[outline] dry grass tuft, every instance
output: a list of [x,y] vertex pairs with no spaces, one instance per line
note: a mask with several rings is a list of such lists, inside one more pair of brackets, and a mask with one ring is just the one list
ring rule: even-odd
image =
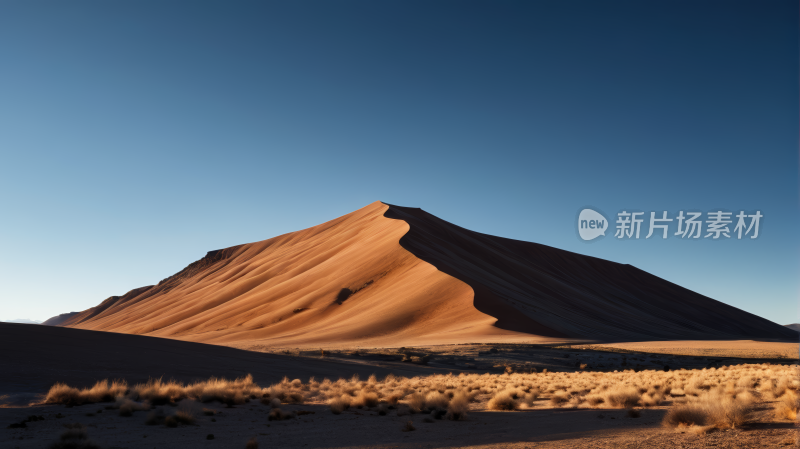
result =
[[445,409],[449,406],[450,399],[448,396],[437,391],[426,394],[425,401],[426,408],[430,410],[435,409]]
[[560,405],[569,401],[570,398],[568,394],[563,392],[558,392],[551,395],[549,402],[552,406]]
[[512,395],[512,391],[505,390],[498,393],[490,400],[488,404],[488,408],[492,410],[509,410],[509,411],[518,409],[518,403],[514,399]]
[[672,407],[665,416],[663,424],[672,427],[683,425],[708,426],[720,429],[740,427],[753,419],[754,413],[754,400],[752,395],[740,395],[737,399],[731,395],[712,391],[701,395],[692,402]]
[[333,399],[329,401],[329,405],[330,409],[333,414],[339,414],[348,409],[349,409],[351,403],[350,396],[346,395],[342,395],[341,397]]
[[409,398],[407,403],[409,410],[413,413],[418,413],[426,411],[426,406],[425,395],[418,393],[413,393]]
[[57,383],[50,388],[43,402],[49,404],[81,405],[85,404],[103,402],[109,402],[114,401],[117,396],[124,396],[128,391],[127,383],[123,381],[114,381],[110,383],[107,379],[97,382],[93,387],[81,389],[70,387],[62,383]]
[[445,416],[447,419],[454,420],[462,420],[466,419],[469,409],[469,396],[462,392],[457,392],[450,401],[447,407],[447,412]]
[[371,392],[366,392],[362,390],[351,402],[350,405],[351,406],[359,408],[366,407],[370,408],[378,405],[379,401],[378,394]]
[[710,413],[706,408],[699,404],[685,404],[670,408],[665,415],[662,424],[669,427],[688,426],[696,425],[697,426],[703,426],[710,421]]
[[753,420],[754,412],[754,408],[752,403],[737,400],[729,398],[725,398],[716,402],[712,409],[714,422],[718,428],[734,428],[739,427]]
[[640,402],[641,394],[638,389],[631,387],[616,387],[618,388],[610,389],[606,394],[606,403],[612,407],[621,408],[631,408],[635,406]]
[[779,398],[780,400],[774,411],[776,419],[785,419],[793,421],[796,421],[798,416],[798,411],[800,408],[800,396],[796,393],[790,390],[785,393],[784,395]]

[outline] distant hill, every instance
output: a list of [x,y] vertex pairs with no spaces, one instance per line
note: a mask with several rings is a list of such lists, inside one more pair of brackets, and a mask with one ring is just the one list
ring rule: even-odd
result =
[[784,326],[787,327],[793,330],[800,332],[800,323],[793,323],[795,324],[790,324]]
[[7,322],[10,323],[31,324],[42,324],[40,323],[42,322],[28,319],[15,319],[13,320],[7,320],[3,322]]
[[477,233],[446,222],[422,210],[377,202],[321,225],[258,242],[213,251],[157,285],[138,288],[120,296],[112,296],[96,306],[66,319],[61,326],[173,338],[214,344],[308,346],[342,344],[396,346],[497,341],[564,341],[572,339],[606,341],[797,339],[797,333],[785,327],[697,293],[626,264],[622,264],[538,244]]
[[68,319],[80,312],[68,312],[51,318],[40,324],[52,326],[57,326],[61,324]]

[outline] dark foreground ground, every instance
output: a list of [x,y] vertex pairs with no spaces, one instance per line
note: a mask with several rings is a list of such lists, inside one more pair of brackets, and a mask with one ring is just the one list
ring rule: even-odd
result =
[[[742,363],[738,357],[679,356],[633,352],[602,347],[579,348],[525,345],[457,345],[417,348],[340,350],[329,353],[285,351],[275,354],[147,337],[41,326],[0,323],[0,402],[0,448],[48,448],[69,426],[83,425],[90,438],[105,448],[243,448],[249,439],[256,438],[261,448],[284,447],[362,447],[433,448],[444,447],[517,448],[540,447],[567,448],[731,448],[790,447],[797,444],[798,429],[794,423],[776,422],[771,415],[771,404],[764,403],[753,424],[738,429],[701,434],[661,427],[665,407],[642,410],[640,418],[630,418],[624,409],[557,409],[508,412],[476,410],[464,421],[436,420],[424,423],[425,414],[398,416],[394,411],[383,417],[368,409],[353,409],[334,416],[325,405],[284,405],[283,410],[310,412],[287,421],[267,421],[270,407],[255,401],[231,408],[215,403],[202,405],[217,412],[212,416],[198,415],[194,424],[175,428],[145,424],[146,412],[137,412],[127,418],[99,404],[72,407],[31,405],[56,381],[86,387],[101,379],[125,379],[131,384],[159,377],[187,382],[216,376],[231,378],[252,374],[256,382],[265,387],[287,375],[291,378],[332,378],[377,375],[422,376],[433,373],[595,370],[696,368]],[[31,415],[44,417],[18,429],[6,427]],[[748,359],[748,363],[759,362],[786,364],[793,361]],[[416,430],[402,431],[409,420]]]
[[[471,413],[466,421],[435,420],[430,423],[423,421],[425,415],[396,416],[393,412],[383,417],[367,409],[354,409],[335,416],[323,405],[282,406],[287,411],[306,411],[313,412],[288,421],[268,421],[269,407],[256,402],[232,408],[216,405],[204,405],[218,412],[214,417],[199,416],[195,424],[169,428],[162,425],[145,425],[146,412],[136,412],[132,417],[120,417],[116,410],[106,410],[98,404],[77,407],[45,406],[0,409],[0,424],[15,422],[30,414],[42,415],[45,420],[29,423],[26,429],[0,429],[0,448],[42,448],[55,441],[67,426],[77,423],[85,425],[90,438],[104,448],[159,448],[180,447],[203,448],[244,448],[249,439],[256,438],[260,448],[379,448],[536,448],[742,448],[791,447],[796,444],[797,428],[793,423],[771,423],[765,410],[760,422],[744,428],[697,435],[690,431],[667,429],[660,426],[665,409],[645,409],[639,418],[628,417],[625,410],[567,409],[502,412],[483,411]],[[406,421],[412,421],[415,431],[403,431]]]

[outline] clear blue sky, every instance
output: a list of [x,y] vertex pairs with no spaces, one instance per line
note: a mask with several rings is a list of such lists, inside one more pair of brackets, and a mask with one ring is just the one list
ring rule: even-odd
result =
[[[800,214],[798,191],[798,5],[796,1],[479,1],[281,1],[277,2],[127,1],[5,1],[0,5],[0,319],[45,319],[58,313],[81,310],[136,287],[157,283],[211,250],[267,238],[318,224],[378,200],[422,209],[475,231],[545,244],[633,265],[719,300],[783,324],[798,321]],[[758,240],[683,241],[679,239],[619,241],[607,237],[589,245],[577,239],[574,220],[585,204],[612,215],[621,210],[760,210],[764,216]]]

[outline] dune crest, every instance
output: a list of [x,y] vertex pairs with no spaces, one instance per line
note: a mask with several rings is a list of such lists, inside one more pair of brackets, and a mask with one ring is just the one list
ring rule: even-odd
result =
[[139,334],[237,346],[257,344],[298,347],[352,345],[391,346],[457,343],[466,342],[604,340],[791,338],[789,329],[698,294],[632,267],[527,242],[521,242],[472,232],[446,222],[419,209],[405,208],[378,202],[318,226],[253,243],[213,251],[157,285],[142,287],[121,296],[112,296],[99,305],[68,318],[60,325],[88,329]]
[[[472,307],[473,293],[468,285],[444,273],[405,250],[398,242],[410,229],[405,222],[383,217],[389,206],[376,201],[359,210],[323,224],[263,241],[215,251],[155,286],[136,289],[120,297],[111,297],[98,306],[70,318],[64,325],[71,327],[176,338],[209,343],[259,342],[272,345],[319,346],[368,342],[378,345],[421,344],[505,337],[532,338],[526,335],[492,326],[496,320]],[[340,294],[344,288],[352,292],[343,299]]]

